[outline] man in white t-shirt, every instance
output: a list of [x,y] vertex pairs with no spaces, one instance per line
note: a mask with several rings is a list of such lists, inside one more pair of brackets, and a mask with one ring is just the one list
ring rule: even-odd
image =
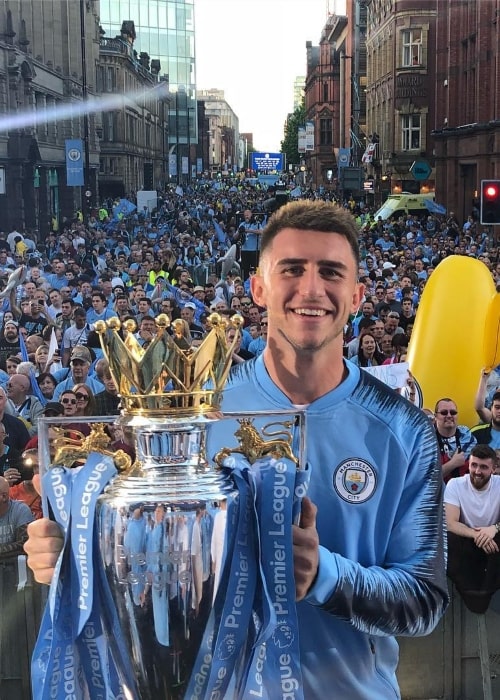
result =
[[476,445],[471,451],[469,462],[469,473],[461,477],[451,479],[446,486],[444,497],[447,529],[448,533],[448,575],[452,579],[468,608],[474,612],[485,613],[494,592],[500,588],[500,476],[494,474],[497,461],[496,452],[487,445]]

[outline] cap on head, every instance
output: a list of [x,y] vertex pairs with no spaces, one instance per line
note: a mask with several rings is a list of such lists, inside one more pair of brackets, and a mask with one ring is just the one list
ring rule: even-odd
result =
[[89,350],[84,346],[77,346],[73,350],[71,354],[71,360],[77,359],[82,360],[90,364],[92,360]]

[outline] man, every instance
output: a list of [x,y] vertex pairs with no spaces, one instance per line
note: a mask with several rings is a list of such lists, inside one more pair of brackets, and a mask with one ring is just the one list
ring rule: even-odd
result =
[[95,395],[96,407],[96,415],[100,416],[109,415],[119,415],[120,411],[120,399],[118,395],[118,389],[114,380],[112,377],[108,367],[104,371],[102,379],[104,386],[104,390]]
[[34,519],[30,509],[24,502],[13,500],[9,497],[9,490],[10,486],[7,480],[2,476],[0,479],[0,558],[4,558],[10,556],[16,556],[23,553],[23,545],[26,539],[27,525]]
[[111,309],[107,306],[107,302],[105,294],[99,291],[93,291],[91,299],[92,301],[92,308],[88,309],[87,314],[87,324],[95,324],[97,320],[106,320],[110,318],[114,315]]
[[484,613],[494,592],[500,587],[500,559],[499,555],[500,537],[500,476],[494,474],[497,461],[496,452],[487,445],[476,445],[471,451],[469,463],[469,473],[461,477],[450,480],[446,487],[444,498],[448,536],[448,573],[467,605],[473,612]]
[[[307,462],[311,465],[310,498],[303,499],[300,525],[293,525],[294,568],[304,694],[308,700],[333,697],[361,700],[386,700],[389,694],[398,697],[396,677],[397,647],[393,635],[423,635],[433,630],[448,601],[444,562],[443,521],[441,496],[442,482],[433,428],[423,414],[366,373],[343,360],[343,330],[350,314],[358,308],[365,290],[355,280],[359,262],[358,231],[351,214],[324,201],[296,201],[280,208],[271,218],[261,240],[260,273],[252,278],[252,297],[259,306],[267,308],[268,343],[260,357],[237,366],[224,393],[223,411],[295,410],[300,405],[308,416]],[[31,566],[41,581],[50,581],[62,537],[56,524],[43,519],[26,546]],[[227,444],[227,431],[222,421],[214,425],[209,447]],[[360,490],[349,490],[350,475]]]
[[471,450],[476,444],[476,440],[469,429],[464,425],[457,426],[458,411],[455,402],[450,398],[442,398],[435,405],[435,427],[441,456],[442,472],[445,481],[463,474],[467,469],[466,461],[469,457]]
[[0,369],[6,370],[5,362],[8,357],[14,356],[20,353],[19,325],[16,321],[8,320],[4,324],[3,333],[0,333]]
[[21,419],[25,424],[31,437],[37,433],[38,423],[38,419],[43,412],[43,407],[39,399],[32,395],[31,382],[28,376],[18,373],[10,377],[7,383],[7,396],[10,402],[14,415]]
[[77,345],[71,352],[70,364],[69,369],[60,370],[54,374],[59,383],[54,392],[53,401],[57,402],[62,393],[67,390],[71,390],[75,384],[86,384],[91,391],[95,394],[103,390],[104,386],[100,381],[89,375],[90,368],[92,360],[89,349],[85,346]]
[[500,449],[500,391],[496,391],[492,397],[491,412],[491,419],[489,424],[476,426],[471,431],[478,444],[483,444],[488,445],[494,449]]
[[180,311],[180,317],[188,323],[191,335],[193,340],[202,340],[204,336],[204,332],[202,327],[196,323],[195,319],[196,305],[192,302],[186,302]]
[[373,321],[377,320],[377,318],[374,314],[374,304],[371,300],[367,300],[363,302],[361,309],[361,315],[357,315],[352,321],[352,325],[354,337],[359,336],[360,332],[359,326],[361,319],[369,319]]
[[72,349],[79,345],[86,345],[88,336],[90,332],[90,328],[86,320],[86,310],[78,306],[73,310],[73,317],[74,325],[70,326],[64,333],[62,342],[63,350],[62,363],[64,367],[68,367]]

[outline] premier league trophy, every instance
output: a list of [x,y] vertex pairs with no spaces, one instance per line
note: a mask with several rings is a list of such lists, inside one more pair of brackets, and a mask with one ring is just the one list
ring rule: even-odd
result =
[[[121,398],[122,412],[117,424],[134,434],[135,462],[123,452],[110,449],[102,424],[77,445],[66,437],[56,440],[56,453],[43,483],[52,512],[66,533],[66,543],[56,574],[32,669],[35,699],[68,697],[99,699],[173,700],[210,698],[285,697],[301,698],[291,532],[305,488],[307,470],[300,469],[291,448],[301,456],[303,432],[295,414],[244,415],[225,424],[218,410],[243,318],[236,316],[227,321],[214,313],[210,318],[211,331],[197,349],[184,347],[180,327],[162,315],[156,319],[157,334],[146,349],[134,337],[135,324],[114,319],[95,324]],[[78,458],[86,460],[81,469],[68,469]],[[238,331],[230,343],[225,332],[232,326]]]

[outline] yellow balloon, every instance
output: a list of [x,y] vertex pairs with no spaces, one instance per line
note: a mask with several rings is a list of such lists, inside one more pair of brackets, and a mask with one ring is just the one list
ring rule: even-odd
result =
[[440,398],[449,397],[456,402],[459,412],[459,423],[472,426],[478,423],[478,418],[473,406],[482,368],[486,365],[485,359],[492,356],[491,351],[485,352],[485,342],[491,343],[492,333],[487,342],[485,331],[490,304],[495,293],[495,286],[490,272],[482,262],[465,256],[450,256],[440,263],[427,281],[418,309],[409,347],[408,358],[411,372],[418,382],[423,392],[423,407],[432,409]]

